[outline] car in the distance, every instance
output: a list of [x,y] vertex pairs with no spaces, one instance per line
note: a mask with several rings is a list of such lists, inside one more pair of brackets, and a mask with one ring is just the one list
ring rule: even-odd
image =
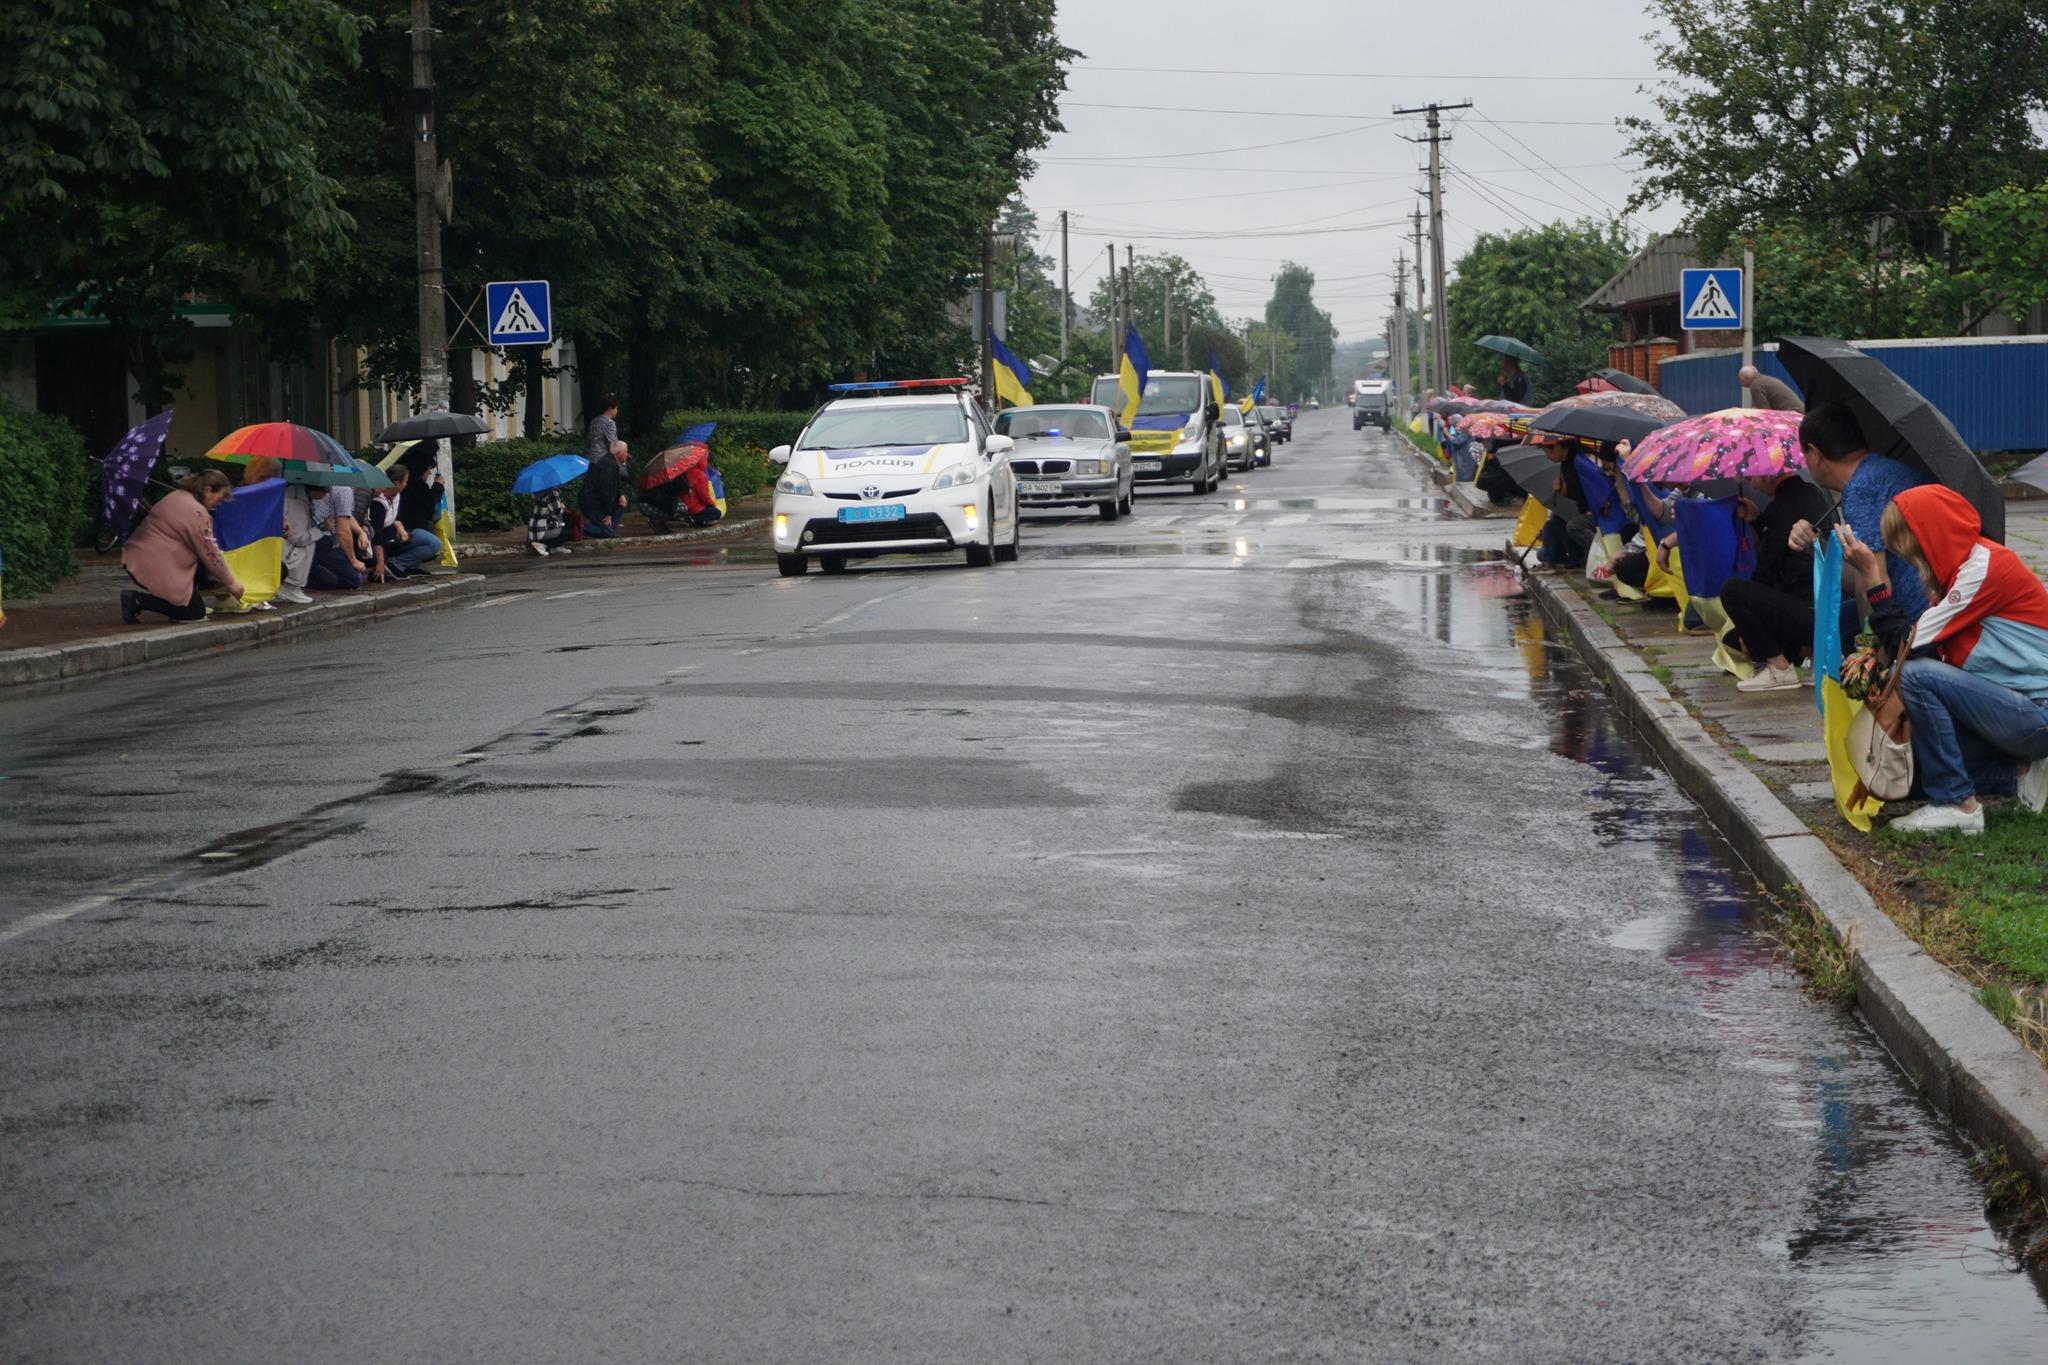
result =
[[1004,410],[994,418],[994,433],[1011,438],[1016,445],[1009,462],[1017,481],[1018,502],[1023,508],[1094,506],[1105,520],[1113,520],[1132,511],[1135,477],[1128,431],[1119,428],[1108,406],[1076,404],[1038,404]]
[[1357,430],[1367,425],[1377,425],[1384,431],[1391,429],[1392,413],[1391,381],[1383,379],[1361,380],[1355,382],[1353,401],[1353,429]]
[[815,557],[827,573],[844,572],[850,559],[903,552],[924,553],[963,550],[968,564],[979,567],[1018,557],[1020,530],[1015,482],[1008,458],[1015,442],[991,431],[964,378],[837,384],[792,445],[775,447],[768,457],[785,468],[774,489],[771,536],[780,575],[801,576]]
[[1266,467],[1272,465],[1275,442],[1271,425],[1267,422],[1258,406],[1247,403],[1244,407],[1246,425],[1251,437],[1251,468]]
[[1293,416],[1286,406],[1271,404],[1261,404],[1258,410],[1261,417],[1267,422],[1276,442],[1284,443],[1292,440]]
[[1225,469],[1229,471],[1250,470],[1254,461],[1254,434],[1243,410],[1235,405],[1225,405],[1222,414],[1222,426],[1225,444]]

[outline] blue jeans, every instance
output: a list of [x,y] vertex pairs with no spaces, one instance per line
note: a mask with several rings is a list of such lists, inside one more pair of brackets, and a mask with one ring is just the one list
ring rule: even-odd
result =
[[624,511],[619,509],[607,517],[599,519],[584,517],[583,534],[585,538],[593,539],[612,538],[618,535],[622,527]]
[[1900,692],[1912,724],[1916,782],[1930,801],[1953,806],[1972,796],[2005,796],[2015,794],[2017,779],[2016,760],[2048,760],[2048,706],[1949,664],[1930,659],[1911,659],[1905,665]]
[[394,552],[390,546],[386,547],[386,565],[403,573],[409,573],[421,565],[437,558],[441,550],[440,539],[431,532],[421,529],[411,529],[409,541],[405,549]]

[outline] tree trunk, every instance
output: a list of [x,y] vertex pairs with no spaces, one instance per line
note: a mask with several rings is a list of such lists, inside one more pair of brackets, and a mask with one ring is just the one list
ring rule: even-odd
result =
[[627,392],[624,412],[626,429],[641,435],[654,432],[662,420],[659,357],[656,337],[643,306],[633,324],[629,338]]
[[524,363],[523,381],[525,400],[525,408],[522,421],[522,435],[528,439],[538,439],[544,434],[543,425],[546,378],[544,365],[537,355]]
[[[475,415],[478,411],[478,386],[475,378],[473,350],[466,348],[458,349],[450,347],[448,354],[450,389],[450,411]],[[475,438],[466,436],[451,439],[451,448],[465,448],[475,444]]]
[[[596,415],[606,391],[607,357],[594,341],[578,336],[573,339],[576,358],[576,373],[581,415],[585,419]],[[575,414],[561,414],[561,426],[573,430],[581,430]]]

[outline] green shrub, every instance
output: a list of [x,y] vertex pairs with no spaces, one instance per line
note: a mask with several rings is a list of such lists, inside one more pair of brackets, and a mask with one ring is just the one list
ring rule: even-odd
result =
[[78,572],[72,546],[84,510],[87,464],[81,436],[63,419],[32,412],[0,397],[0,554],[4,554],[5,590],[14,597],[41,591]]
[[[454,459],[458,537],[462,533],[501,530],[524,525],[529,508],[528,498],[512,493],[512,484],[520,470],[537,460],[561,453],[580,453],[579,447],[566,438],[494,441],[455,451]],[[580,479],[562,488],[562,494],[569,506],[575,507]]]

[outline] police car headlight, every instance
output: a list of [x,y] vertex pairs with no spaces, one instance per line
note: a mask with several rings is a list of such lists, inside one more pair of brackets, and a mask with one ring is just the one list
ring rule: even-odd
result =
[[934,491],[958,487],[969,487],[977,482],[981,474],[981,467],[972,460],[959,463],[941,472],[931,486]]
[[814,496],[814,490],[805,475],[795,471],[787,471],[777,480],[776,491],[803,496]]

